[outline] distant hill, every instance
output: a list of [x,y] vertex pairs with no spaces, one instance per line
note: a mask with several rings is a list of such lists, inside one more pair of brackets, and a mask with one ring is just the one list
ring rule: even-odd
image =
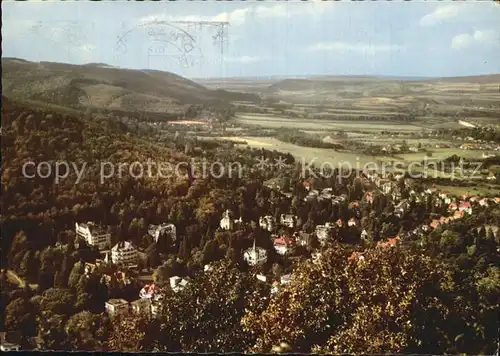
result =
[[464,83],[487,84],[495,84],[500,83],[500,74],[490,74],[488,75],[467,76],[457,77],[453,77],[435,78],[425,79],[424,81],[430,83],[439,82],[460,83]]
[[2,77],[3,95],[24,100],[38,101],[81,110],[90,107],[107,111],[165,113],[183,113],[190,104],[206,105],[217,107],[226,107],[233,100],[260,102],[259,95],[244,93],[230,93],[223,90],[212,90],[183,77],[172,73],[152,70],[135,70],[112,67],[102,63],[91,63],[83,65],[77,65],[49,62],[30,62],[22,59],[12,58],[2,58]]

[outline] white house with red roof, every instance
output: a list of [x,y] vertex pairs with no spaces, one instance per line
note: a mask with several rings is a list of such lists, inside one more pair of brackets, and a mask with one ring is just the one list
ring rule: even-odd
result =
[[472,214],[472,207],[470,202],[461,202],[458,209],[460,210],[458,211],[463,211],[467,213],[468,214]]
[[294,243],[293,239],[290,238],[286,236],[280,236],[282,237],[275,238],[274,241],[274,248],[276,249],[277,253],[281,255],[285,255],[293,244]]
[[154,284],[149,284],[144,286],[140,291],[138,296],[142,299],[149,299],[158,300],[162,299],[163,296],[161,288],[153,283]]

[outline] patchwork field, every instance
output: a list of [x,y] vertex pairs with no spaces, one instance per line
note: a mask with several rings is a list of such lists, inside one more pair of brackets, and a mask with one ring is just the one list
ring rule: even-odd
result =
[[239,124],[258,126],[264,128],[281,128],[281,127],[312,130],[332,130],[361,131],[374,132],[394,130],[400,131],[411,132],[421,131],[422,127],[416,125],[384,122],[376,121],[348,121],[326,120],[310,120],[296,119],[284,117],[264,115],[254,114],[238,114],[234,121]]

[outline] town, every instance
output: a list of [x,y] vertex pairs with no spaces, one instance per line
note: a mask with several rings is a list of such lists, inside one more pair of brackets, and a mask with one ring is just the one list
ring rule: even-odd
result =
[[315,0],[266,2],[65,2],[3,2],[2,7],[2,154],[0,234],[0,352],[75,352],[297,354],[421,354],[498,355],[500,317],[500,86],[498,37],[500,6],[497,2],[459,3],[402,2],[354,4]]

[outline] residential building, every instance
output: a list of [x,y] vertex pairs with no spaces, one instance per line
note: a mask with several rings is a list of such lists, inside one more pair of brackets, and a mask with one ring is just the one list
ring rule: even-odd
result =
[[307,246],[309,243],[311,235],[302,231],[301,231],[299,232],[295,232],[294,235],[295,240],[297,245],[302,246]]
[[350,209],[359,208],[359,201],[351,201],[353,202],[349,203],[348,208]]
[[395,201],[399,201],[402,197],[401,191],[398,187],[394,187],[391,192],[392,199]]
[[114,264],[133,265],[137,264],[138,260],[138,252],[129,241],[121,241],[114,246],[111,250],[111,259]]
[[384,194],[390,194],[392,190],[392,184],[391,182],[388,182],[384,183],[381,187],[381,188]]
[[468,202],[461,202],[461,204],[459,206],[459,211],[463,211],[467,213],[468,214],[472,214],[472,207],[470,203]]
[[270,292],[272,294],[274,294],[278,292],[278,288],[279,284],[276,280],[275,282],[273,282]]
[[286,284],[291,282],[292,280],[292,274],[288,274],[281,276],[280,280],[281,284]]
[[19,351],[20,349],[20,345],[18,344],[6,342],[2,342],[4,343],[0,344],[0,349],[2,352],[15,351]]
[[180,291],[185,288],[188,283],[189,282],[185,279],[181,277],[178,276],[174,276],[170,278],[170,286],[173,291],[176,292]]
[[365,239],[369,237],[369,236],[368,232],[364,229],[361,233],[361,239]]
[[259,226],[263,229],[271,232],[272,231],[275,229],[275,220],[273,216],[267,215],[268,216],[260,217],[259,222]]
[[479,201],[479,205],[482,206],[487,207],[489,206],[488,199],[484,198],[483,198]]
[[321,262],[322,254],[320,252],[316,252],[311,254],[312,260],[313,263],[316,264],[320,264]]
[[311,190],[307,193],[309,194],[304,198],[304,201],[313,201],[317,199],[318,199],[319,195],[319,191],[317,190]]
[[232,230],[234,226],[234,222],[231,216],[231,214],[230,210],[226,210],[223,214],[223,216],[220,222],[220,225],[221,229],[226,230]]
[[352,217],[354,218],[349,219],[348,224],[349,227],[356,226],[357,226],[357,222],[356,218]]
[[331,194],[329,195],[333,194],[333,188],[329,187],[330,188],[325,188],[320,192],[323,194]]
[[256,277],[259,281],[265,282],[267,281],[267,277],[263,275],[259,274],[257,274]]
[[290,238],[286,236],[281,236],[283,237],[279,237],[274,240],[274,248],[276,249],[277,253],[281,255],[285,255],[288,251],[294,241]]
[[109,299],[105,304],[105,308],[107,312],[110,316],[123,315],[128,315],[129,313],[129,303],[124,299]]
[[387,248],[388,247],[395,247],[398,243],[400,239],[399,235],[394,238],[388,238],[387,241],[378,241],[377,243],[377,247]]
[[174,224],[166,223],[162,223],[164,224],[156,225],[150,225],[148,231],[149,235],[153,237],[154,238],[156,243],[158,243],[160,237],[165,236],[169,237],[173,241],[177,240],[176,239],[176,228]]
[[139,294],[139,298],[144,299],[161,300],[164,296],[162,289],[158,286],[153,283],[154,284],[150,284],[146,285],[140,290]]
[[89,221],[90,222],[84,223],[75,223],[75,231],[77,238],[84,240],[87,244],[93,246],[97,246],[101,250],[105,250],[110,248],[111,242],[111,235],[106,228]]
[[396,216],[401,217],[408,211],[410,206],[408,201],[405,199],[406,200],[402,200],[395,208],[395,210],[394,212]]
[[318,239],[321,245],[324,245],[333,235],[335,229],[334,226],[328,222],[324,224],[326,225],[317,225],[315,229],[315,232]]
[[465,211],[455,211],[454,215],[453,216],[454,219],[460,219],[464,217]]
[[285,226],[292,228],[294,228],[296,223],[296,218],[294,215],[288,214],[282,214],[280,218],[280,223]]
[[255,239],[252,248],[246,250],[243,255],[244,258],[250,266],[252,266],[264,263],[267,261],[267,252],[264,248],[258,247],[256,245]]

